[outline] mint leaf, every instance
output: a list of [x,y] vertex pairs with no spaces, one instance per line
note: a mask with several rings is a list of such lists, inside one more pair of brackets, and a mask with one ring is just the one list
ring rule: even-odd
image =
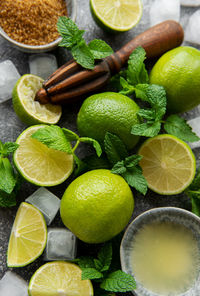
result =
[[16,184],[16,177],[15,177],[13,169],[8,158],[1,158],[0,161],[0,190],[4,191],[5,193],[10,194],[13,190]]
[[103,266],[100,260],[96,259],[94,259],[95,268],[99,271],[101,272],[103,267]]
[[87,144],[92,144],[94,148],[96,151],[97,156],[100,157],[102,153],[102,150],[100,144],[98,143],[99,142],[91,138],[86,137],[82,137],[78,140],[80,140],[80,142],[89,143]]
[[79,43],[83,40],[84,40],[82,37],[84,33],[84,31],[79,29],[75,23],[69,18],[68,18],[65,16],[60,16],[57,23],[57,28],[59,33],[63,38],[59,45],[60,46],[70,48],[74,45],[78,44]]
[[196,173],[195,177],[189,187],[189,190],[196,191],[200,190],[200,169],[199,167]]
[[93,55],[94,59],[101,59],[106,57],[112,54],[113,52],[112,48],[104,41],[99,39],[95,39],[88,44],[90,50]]
[[154,120],[156,117],[156,111],[152,109],[140,109],[137,114],[139,116],[144,119],[148,122],[154,121]]
[[142,173],[142,169],[138,166],[136,167],[135,167],[126,171],[126,172],[122,174],[123,177],[130,186],[134,188],[138,191],[144,195],[147,193],[148,187],[147,182],[145,178]]
[[161,120],[166,111],[166,103],[167,105],[166,93],[165,89],[161,86],[153,84],[149,85],[150,84],[138,84],[136,87],[136,97],[148,102],[151,106],[155,113],[155,120]]
[[9,142],[4,143],[6,144],[2,144],[0,151],[0,155],[1,154],[4,156],[8,156],[9,154],[14,152],[19,146],[17,143]]
[[60,16],[62,17],[59,17],[57,24],[57,28],[60,35],[63,36],[69,36],[73,37],[75,33],[79,31],[79,29],[75,23],[69,18],[65,16]]
[[142,158],[142,156],[140,155],[132,155],[128,157],[127,157],[124,162],[125,166],[125,167],[129,169],[129,168],[133,168],[133,167],[137,166]]
[[192,212],[198,216],[200,217],[200,167],[197,171],[196,175],[193,181],[189,187],[185,190],[185,192],[191,200],[192,208]]
[[148,109],[140,109],[138,113],[138,115],[146,121],[146,122],[139,124],[134,125],[132,128],[131,133],[135,135],[143,136],[148,137],[152,137],[156,136],[159,132],[161,128],[161,121],[166,111],[166,93],[163,87],[162,86],[151,84],[153,85],[143,84],[138,84],[135,91],[136,93],[136,97],[141,99],[149,103],[151,107],[151,109],[147,108]]
[[113,165],[119,161],[120,161],[127,157],[128,155],[127,149],[126,148],[124,144],[119,137],[109,132],[107,132],[105,136],[104,143],[105,151],[107,155],[108,159]]
[[120,93],[126,95],[132,95],[130,94],[134,93],[135,89],[135,87],[134,87],[128,83],[125,79],[126,78],[120,77],[120,83],[122,90],[120,90]]
[[63,131],[60,127],[55,125],[50,125],[52,126],[47,126],[43,128],[38,129],[31,137],[37,140],[45,145],[49,148],[65,152],[69,154],[72,154],[72,149],[70,144],[67,140]]
[[83,40],[77,45],[73,47],[72,46],[71,52],[73,57],[79,65],[80,64],[83,68],[90,69],[94,69],[94,59],[93,55],[87,45],[85,41]]
[[184,141],[191,142],[199,141],[200,139],[192,130],[192,128],[187,124],[186,120],[181,117],[177,115],[172,115],[168,117],[164,125],[164,128],[167,132],[168,133],[173,135],[176,136]]
[[111,171],[113,174],[118,174],[120,175],[126,172],[126,168],[124,162],[125,161],[120,161],[116,163],[113,167]]
[[161,124],[158,120],[157,122],[149,123],[136,124],[132,126],[131,133],[132,134],[142,136],[148,137],[152,137],[157,136],[160,131],[161,127]]
[[90,280],[94,279],[98,279],[103,278],[103,274],[94,268],[82,268],[82,274],[81,279],[84,280],[90,279]]
[[128,68],[126,72],[127,74],[127,81],[134,86],[141,83],[148,83],[148,74],[145,68],[144,61],[146,58],[146,54],[145,50],[141,47],[139,47],[135,49],[130,56],[128,62]]
[[95,268],[95,266],[93,258],[88,256],[83,256],[77,259],[74,260],[77,262],[81,269],[86,268]]
[[16,205],[16,193],[14,191],[9,194],[8,194],[5,192],[1,190],[0,191],[0,207],[12,207]]
[[118,271],[116,271],[108,275],[109,276],[105,279],[103,281],[100,286],[101,288],[107,290],[105,291],[118,292],[126,292],[131,291],[136,288],[136,284],[134,279],[131,275],[127,274],[120,270]]
[[195,197],[191,197],[192,208],[192,212],[195,214],[200,217],[200,199],[199,199]]
[[69,142],[79,140],[79,136],[77,134],[70,130],[65,128],[62,128],[63,132],[65,136]]
[[106,243],[100,250],[98,254],[98,258],[102,265],[101,273],[102,272],[109,270],[110,265],[112,260],[112,245],[109,241],[109,243]]

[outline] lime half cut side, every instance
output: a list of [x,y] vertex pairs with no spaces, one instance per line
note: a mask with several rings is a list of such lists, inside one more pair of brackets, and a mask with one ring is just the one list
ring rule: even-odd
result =
[[30,282],[28,291],[30,296],[62,296],[60,295],[67,296],[93,296],[93,288],[90,280],[82,280],[81,277],[82,272],[80,268],[76,265],[68,262],[59,261],[53,262],[45,264],[38,269],[32,277]]
[[106,29],[116,31],[127,31],[134,27],[141,19],[143,9],[141,0],[90,0],[91,9],[93,14],[94,18],[100,26],[104,27]]
[[18,170],[25,179],[30,182],[36,185],[41,186],[54,186],[63,183],[69,176],[73,170],[73,158],[72,154],[68,154],[64,152],[48,148],[48,147],[30,136],[39,129],[45,127],[45,125],[35,125],[27,129],[20,135],[16,141],[17,144],[19,144],[19,148],[15,151],[14,156],[14,163]]
[[143,156],[143,157],[140,163],[145,177],[148,183],[149,188],[157,193],[165,195],[169,195],[178,194],[185,190],[191,183],[195,175],[196,169],[196,161],[193,153],[190,147],[186,143],[174,136],[166,134],[163,134],[150,139],[146,140],[139,150],[139,154]]
[[16,113],[22,121],[26,123],[27,125],[31,125],[43,123],[50,124],[56,124],[59,120],[61,116],[62,112],[61,106],[57,105],[49,104],[45,104],[43,105],[36,101],[35,100],[35,96],[38,90],[42,87],[43,79],[35,75],[30,74],[26,74],[21,77],[17,82],[13,90],[12,96],[13,98],[13,106]]
[[39,257],[42,253],[46,245],[47,235],[47,230],[46,223],[43,216],[40,211],[33,206],[27,203],[23,202],[20,206],[17,212],[15,220],[12,228],[8,248],[7,259],[7,263],[8,267],[22,267],[27,265],[32,262]]

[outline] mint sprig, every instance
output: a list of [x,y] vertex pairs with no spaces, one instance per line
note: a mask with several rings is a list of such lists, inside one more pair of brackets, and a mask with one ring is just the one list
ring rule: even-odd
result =
[[[49,148],[68,153],[73,155],[76,166],[75,173],[76,177],[79,173],[85,171],[87,166],[75,153],[75,151],[78,147],[81,142],[89,144],[93,146],[95,150],[98,157],[100,157],[102,153],[102,150],[100,144],[95,140],[91,138],[87,137],[79,137],[77,134],[70,130],[65,128],[62,128],[56,125],[50,125],[52,126],[47,126],[43,128],[41,128],[34,133],[33,133],[31,137],[37,140],[45,145]],[[74,146],[73,148],[71,142],[75,142]]]
[[19,188],[18,177],[17,173],[15,172],[11,163],[9,159],[8,158],[9,154],[13,153],[18,147],[19,145],[15,143],[9,142],[4,143],[4,145],[0,140],[0,206],[3,207],[10,207],[16,205],[16,199],[15,199],[17,192]]
[[104,148],[107,155],[108,159],[113,166],[111,170],[112,173],[120,175],[124,178],[129,185],[144,195],[146,194],[148,188],[147,186],[147,182],[144,176],[143,177],[142,169],[139,164],[139,163],[142,158],[142,156],[138,155],[133,155],[129,156],[125,146],[124,144],[118,136],[107,132],[105,136],[104,143]]
[[148,84],[149,82],[148,74],[144,62],[146,55],[145,50],[141,47],[137,47],[130,56],[128,62],[128,69],[122,72],[112,79],[115,83],[115,87],[118,83],[118,91],[125,95],[133,95],[137,98],[147,103],[148,106],[139,110],[137,114],[141,120],[141,123],[137,124],[132,127],[131,133],[135,135],[149,137],[153,137],[159,134],[161,130],[163,124],[164,124],[163,129],[168,133],[174,135],[178,137],[184,141],[191,142],[197,141],[200,139],[195,134],[187,123],[184,119],[177,115],[173,115],[169,116],[165,121],[164,118],[166,111],[167,100],[166,95],[165,89],[161,86],[152,84]]
[[199,141],[200,139],[192,130],[192,128],[187,124],[186,120],[182,118],[177,115],[170,115],[166,120],[164,124],[164,129],[170,134],[172,134],[180,138],[184,141],[191,142]]
[[62,39],[58,46],[65,47],[71,51],[73,57],[76,61],[79,64],[83,67],[87,69],[93,69],[95,65],[95,60],[101,59],[106,57],[112,54],[113,52],[112,48],[104,41],[99,39],[92,40],[87,46],[85,39],[84,41],[83,35],[85,31],[79,29],[75,23],[69,18],[65,16],[61,16],[58,20],[57,27],[58,31],[62,38]]
[[197,171],[196,175],[193,181],[189,187],[185,190],[186,195],[190,198],[191,202],[192,210],[193,213],[200,217],[200,167]]
[[97,291],[97,295],[110,295],[102,291],[104,290],[110,292],[126,292],[131,291],[136,288],[136,284],[134,278],[130,275],[120,270],[113,270],[112,261],[112,257],[113,253],[112,248],[112,243],[108,242],[101,248],[97,255],[97,258],[89,257],[82,257],[75,260],[78,264],[82,270],[82,280],[90,279],[96,283],[96,285],[100,285],[94,290]]

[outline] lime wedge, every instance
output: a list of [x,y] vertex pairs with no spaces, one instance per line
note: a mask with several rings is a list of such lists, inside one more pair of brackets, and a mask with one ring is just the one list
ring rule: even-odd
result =
[[7,258],[7,263],[8,267],[22,267],[27,265],[32,262],[39,257],[42,253],[46,245],[47,235],[47,229],[45,221],[43,216],[40,211],[33,206],[27,203],[23,202],[20,206],[17,212],[15,220],[12,228],[8,247]]
[[174,136],[166,134],[160,135],[150,139],[146,140],[140,149],[138,153],[143,156],[143,157],[140,163],[145,177],[148,183],[149,188],[154,191],[160,194],[167,195],[179,194],[187,188],[191,183],[195,175],[196,167],[196,161],[193,153],[189,146],[186,143]]
[[143,9],[141,0],[90,0],[90,5],[92,13],[94,19],[102,28],[107,29],[113,31],[127,31],[134,27],[141,19]]
[[73,171],[73,156],[64,152],[48,148],[48,147],[35,139],[31,138],[31,135],[39,129],[46,126],[44,125],[35,125],[27,129],[20,135],[16,141],[16,143],[20,145],[18,149],[14,152],[14,162],[18,170],[25,179],[30,182],[36,185],[43,186],[54,186],[60,184],[66,180]]
[[61,116],[62,112],[61,106],[57,105],[47,104],[43,105],[38,102],[34,100],[37,91],[42,87],[43,79],[37,76],[30,74],[26,74],[21,77],[17,82],[13,90],[13,95],[12,93],[13,101],[13,106],[16,113],[21,120],[28,125],[40,124],[41,123],[52,124],[56,124],[59,120]]
[[81,280],[81,275],[82,271],[77,265],[66,262],[58,261],[54,262],[48,263],[40,267],[31,278],[28,291],[30,296],[62,296],[60,295],[67,296],[93,296],[93,288],[90,280]]

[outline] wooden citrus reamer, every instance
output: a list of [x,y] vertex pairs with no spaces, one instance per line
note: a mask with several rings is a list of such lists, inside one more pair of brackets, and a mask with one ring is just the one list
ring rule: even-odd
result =
[[118,73],[126,63],[131,53],[136,47],[141,46],[146,50],[147,56],[149,59],[160,55],[167,51],[180,45],[183,41],[184,33],[180,24],[174,21],[166,21],[147,30],[133,39],[119,50],[101,61],[100,63],[95,66],[94,70],[86,70],[79,65],[73,60],[69,61],[58,69],[43,83],[43,87],[37,93],[35,99],[43,104],[47,103],[62,104],[70,103],[83,98],[84,95],[99,91],[102,87],[106,85],[112,75]]

